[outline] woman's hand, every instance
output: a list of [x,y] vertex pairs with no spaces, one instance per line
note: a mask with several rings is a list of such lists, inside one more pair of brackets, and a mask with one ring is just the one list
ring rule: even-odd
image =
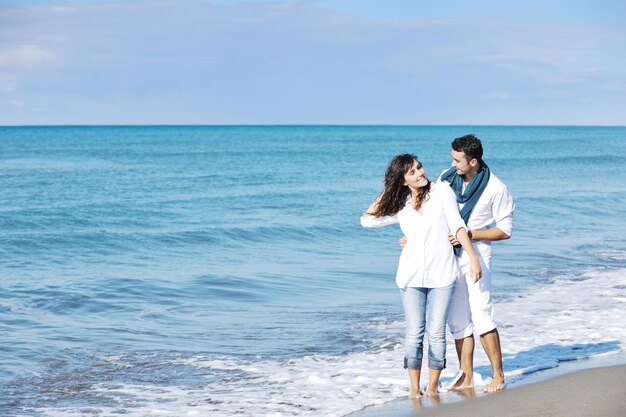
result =
[[473,278],[473,282],[475,283],[479,281],[481,279],[482,275],[482,269],[479,261],[477,257],[473,256],[471,259],[470,264],[470,270]]
[[[456,235],[456,240],[459,242],[470,257],[470,269],[474,283],[481,279],[482,275],[482,269],[476,253],[473,246],[468,233],[465,228],[458,228]],[[451,242],[454,240],[449,238]]]

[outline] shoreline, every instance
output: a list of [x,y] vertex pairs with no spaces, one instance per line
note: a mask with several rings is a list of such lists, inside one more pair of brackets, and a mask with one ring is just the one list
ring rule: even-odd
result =
[[362,410],[349,414],[344,417],[420,417],[424,416],[453,417],[491,416],[522,417],[590,417],[594,416],[619,417],[626,415],[626,386],[623,382],[626,377],[626,359],[622,353],[612,357],[575,361],[544,371],[535,372],[524,378],[512,378],[512,382],[507,384],[507,389],[498,393],[484,394],[481,389],[445,392],[436,399],[423,398],[412,400],[408,398],[396,399],[383,404],[367,407]]

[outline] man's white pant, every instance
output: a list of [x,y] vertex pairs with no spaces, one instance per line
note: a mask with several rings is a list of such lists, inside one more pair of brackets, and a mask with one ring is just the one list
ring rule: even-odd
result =
[[470,272],[470,260],[468,254],[464,253],[459,260],[461,273],[454,291],[449,311],[448,324],[452,336],[456,339],[461,339],[474,334],[482,335],[496,328],[496,324],[494,320],[493,304],[490,296],[491,284],[491,266],[490,257],[485,258],[479,257],[483,273],[482,278],[475,284]]

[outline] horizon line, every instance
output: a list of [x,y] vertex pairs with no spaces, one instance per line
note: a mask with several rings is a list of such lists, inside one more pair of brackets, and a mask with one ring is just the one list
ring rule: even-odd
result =
[[316,123],[312,124],[302,123],[294,123],[276,124],[266,123],[216,124],[179,124],[175,123],[169,124],[152,124],[148,123],[144,124],[91,124],[74,123],[70,124],[34,124],[30,125],[22,124],[10,124],[4,125],[0,124],[0,128],[23,127],[463,127],[467,126],[476,127],[626,127],[626,124],[540,124],[461,124],[457,123],[451,124],[393,124],[389,123],[379,124],[328,124]]

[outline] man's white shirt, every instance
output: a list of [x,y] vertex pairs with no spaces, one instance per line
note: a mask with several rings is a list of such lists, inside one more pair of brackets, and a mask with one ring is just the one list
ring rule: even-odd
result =
[[[492,173],[490,173],[489,181],[486,187],[470,215],[467,227],[470,230],[481,230],[490,228],[495,226],[511,237],[512,233],[512,223],[515,206],[513,199],[508,189],[504,183]],[[483,259],[489,259],[491,255],[491,241],[474,241],[474,248]],[[459,204],[459,210],[463,208],[464,204]],[[463,250],[463,258],[468,256]]]

